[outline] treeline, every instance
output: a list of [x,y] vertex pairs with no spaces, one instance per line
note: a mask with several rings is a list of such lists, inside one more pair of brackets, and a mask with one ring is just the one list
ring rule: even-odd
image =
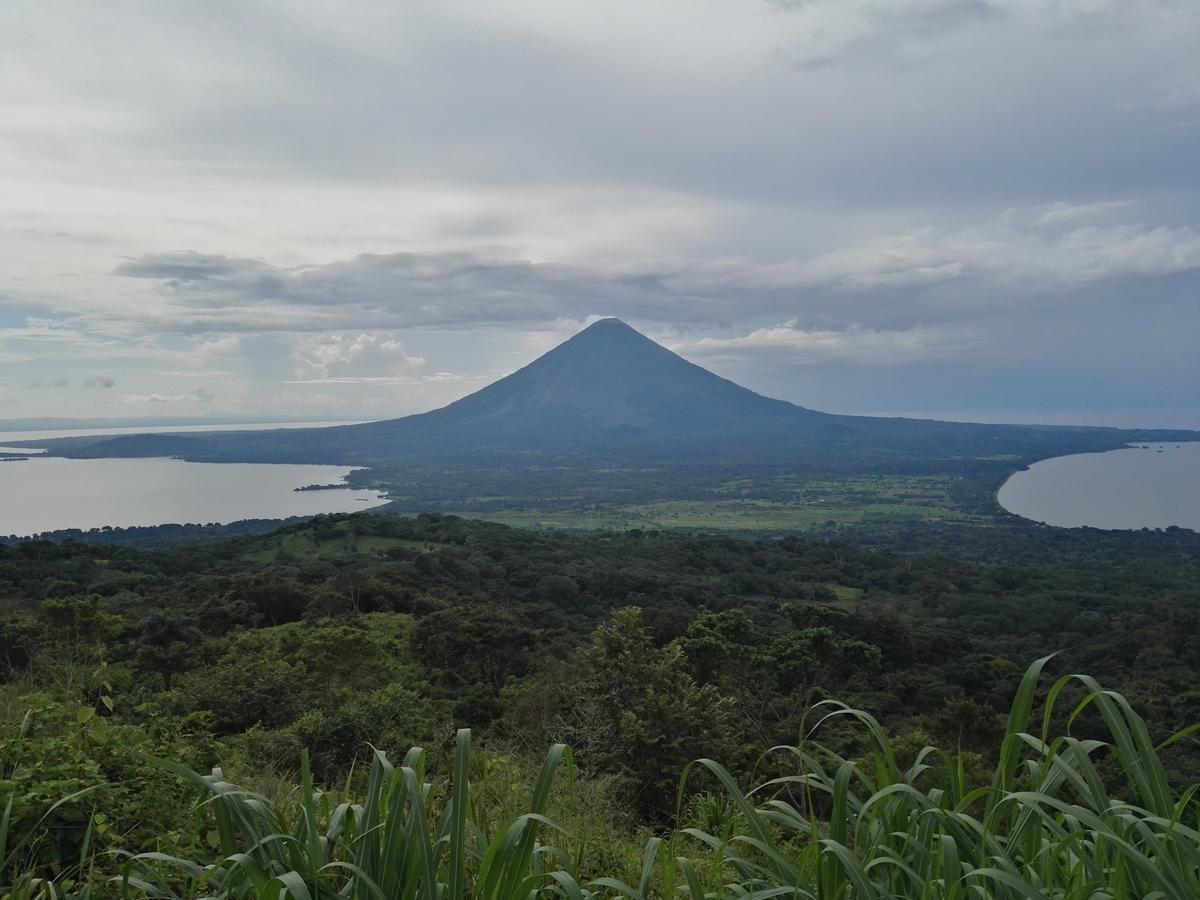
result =
[[76,542],[104,546],[127,546],[145,549],[165,549],[182,543],[223,541],[235,537],[268,533],[290,523],[307,521],[309,517],[294,517],[286,519],[255,519],[241,520],[225,524],[215,523],[173,523],[149,526],[78,528],[62,529],[30,535],[0,535],[0,545],[14,546],[38,542]]

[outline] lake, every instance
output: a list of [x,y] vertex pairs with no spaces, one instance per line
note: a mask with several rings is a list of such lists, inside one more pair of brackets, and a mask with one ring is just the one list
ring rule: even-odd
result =
[[[387,502],[372,490],[344,489],[297,492],[295,487],[341,483],[354,468],[343,466],[272,464],[196,463],[167,458],[135,459],[67,459],[40,456],[37,451],[3,447],[5,440],[38,440],[54,436],[67,436],[62,432],[0,433],[0,452],[28,453],[28,460],[0,462],[0,535],[26,535],[68,528],[123,527],[179,523],[226,523],[251,518],[281,518],[363,510]],[[103,434],[142,432],[172,433],[189,430],[257,430],[253,425],[187,429],[104,429]]]
[[1012,476],[999,491],[998,500],[1005,509],[1020,516],[1051,525],[1066,527],[1088,526],[1105,529],[1127,529],[1179,527],[1200,531],[1200,442],[1137,445],[1103,453],[1070,455],[1042,461]]

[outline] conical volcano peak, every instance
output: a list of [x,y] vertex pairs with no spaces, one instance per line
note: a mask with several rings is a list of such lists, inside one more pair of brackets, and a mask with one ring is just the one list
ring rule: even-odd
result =
[[632,331],[637,331],[618,317],[601,317],[584,328],[580,333],[594,329],[601,329],[617,327],[623,328]]
[[658,379],[694,366],[618,318],[603,318],[592,323],[536,360],[522,372],[536,372],[561,378],[571,372],[583,377],[603,377],[622,381],[637,379],[640,388],[653,390]]
[[576,334],[576,336],[588,333],[599,334],[618,334],[635,335],[639,337],[645,337],[639,331],[617,317],[604,317],[596,320]]
[[555,350],[574,345],[594,343],[603,343],[615,346],[623,343],[635,345],[655,344],[652,340],[622,320],[614,317],[608,317],[597,320],[584,328],[562,344]]
[[615,317],[598,320],[515,373],[427,417],[435,420],[474,426],[486,422],[489,430],[538,435],[538,440],[582,442],[616,431],[662,440],[698,433],[736,433],[750,423],[769,423],[772,429],[805,412],[790,404],[758,395],[687,361]]

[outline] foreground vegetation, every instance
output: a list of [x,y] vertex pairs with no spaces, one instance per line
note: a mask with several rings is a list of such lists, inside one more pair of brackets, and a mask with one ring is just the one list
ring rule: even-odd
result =
[[[579,815],[571,752],[561,744],[552,748],[522,809],[498,818],[477,785],[469,730],[460,730],[445,772],[431,772],[428,754],[415,748],[394,764],[383,751],[374,750],[362,793],[319,791],[305,755],[299,785],[276,800],[231,785],[219,768],[204,776],[176,763],[162,764],[199,790],[194,817],[210,835],[201,852],[181,856],[178,838],[148,852],[95,852],[87,839],[104,818],[87,815],[80,864],[50,878],[20,869],[25,848],[58,838],[47,817],[86,804],[84,788],[56,803],[31,828],[9,829],[14,800],[9,797],[0,830],[0,884],[10,897],[106,895],[169,897],[415,898],[468,897],[519,900],[534,896],[716,897],[889,898],[1193,898],[1200,895],[1200,781],[1179,792],[1171,785],[1145,724],[1124,699],[1083,676],[1064,676],[1047,691],[1040,721],[1033,714],[1042,659],[1028,669],[1016,693],[990,782],[973,785],[966,757],[925,746],[907,764],[874,717],[831,700],[815,707],[816,723],[799,744],[770,751],[785,757],[784,772],[746,792],[720,763],[702,758],[683,772],[678,794],[681,828],[646,840],[636,876],[594,869],[587,839],[549,817],[558,809]],[[1092,707],[1107,728],[1107,741],[1049,736],[1055,705],[1076,681],[1087,690],[1069,714],[1072,723]],[[827,721],[847,718],[866,735],[867,753],[847,759],[818,741]],[[715,790],[689,809],[684,805],[697,775],[707,775]],[[555,791],[559,769],[566,769],[566,790]],[[1167,745],[1186,738],[1198,725],[1169,737]],[[1105,778],[1105,763],[1113,764],[1120,777]]]
[[[925,534],[973,560],[874,551],[827,539],[760,541],[634,531],[578,537],[537,534],[449,517],[334,516],[264,535],[158,551],[38,541],[0,548],[0,879],[8,893],[182,896],[352,896],[528,896],[529,892],[852,897],[1195,897],[1198,742],[1178,728],[1200,720],[1199,536],[1177,533],[1106,536],[1056,532],[1020,545],[1000,528]],[[1100,671],[1114,695],[1069,672]],[[1063,649],[1024,676],[1024,662]]]

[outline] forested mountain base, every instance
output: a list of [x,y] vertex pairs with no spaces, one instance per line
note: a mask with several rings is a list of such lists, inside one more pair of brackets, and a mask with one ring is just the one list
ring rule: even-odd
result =
[[[335,516],[260,536],[153,552],[121,547],[31,542],[0,548],[1,790],[11,798],[0,857],[9,886],[20,871],[71,883],[83,858],[95,891],[116,890],[125,852],[160,851],[181,859],[214,861],[269,820],[224,828],[212,803],[197,810],[188,778],[150,762],[161,757],[263,792],[301,843],[351,824],[333,822],[338,797],[386,796],[399,817],[411,813],[408,775],[374,760],[372,746],[398,767],[410,745],[429,747],[428,757],[410,757],[413,783],[434,785],[421,802],[446,813],[429,827],[434,867],[481,897],[484,862],[472,857],[528,806],[527,791],[549,744],[570,744],[577,776],[570,791],[560,777],[543,802],[571,837],[541,839],[569,854],[568,862],[512,858],[521,875],[572,894],[550,871],[567,871],[576,884],[613,874],[637,886],[647,832],[678,835],[652,869],[656,893],[667,861],[712,852],[694,873],[710,890],[729,879],[752,887],[852,879],[850,863],[831,863],[822,840],[850,847],[863,866],[876,835],[865,810],[873,788],[895,785],[882,809],[890,829],[924,806],[987,816],[987,786],[1002,777],[1005,791],[1046,790],[1060,802],[1088,806],[1113,828],[1144,829],[1102,797],[1115,797],[1194,829],[1197,747],[1189,736],[1164,748],[1141,783],[1128,761],[1200,718],[1200,598],[1184,535],[1143,535],[1145,560],[1177,559],[1178,565],[1091,569],[1082,550],[1060,571],[1037,559],[1021,567],[879,552],[814,538],[762,541],[638,531],[575,537],[538,534],[444,516],[399,517]],[[1133,706],[1097,701],[1074,716],[1090,685],[1066,679],[1054,703],[1009,715],[1026,664],[1056,650],[1047,673],[1093,672]],[[458,725],[474,728],[470,837],[438,843],[439,828],[455,832],[453,736]],[[700,757],[717,759],[741,785],[805,774],[752,797],[790,803],[755,813],[713,766],[695,769],[680,803],[680,772]],[[890,740],[859,715],[840,714],[820,727],[821,750],[763,755],[771,746],[804,746],[818,703],[835,698],[874,714]],[[191,870],[138,863],[181,894],[220,890]],[[287,892],[339,890],[349,883],[313,864]],[[1038,799],[1008,824],[1034,841],[1033,821],[1068,814]],[[1180,833],[1172,891],[1185,888],[1195,852]],[[1037,747],[1006,735],[1043,729],[1084,743]],[[293,790],[303,752],[312,783],[332,790],[319,800]],[[248,875],[223,885],[232,896],[275,896]],[[1036,832],[1057,842],[1087,817]],[[1122,727],[1129,738],[1113,753],[1089,741],[1112,741]],[[697,890],[685,868],[674,868],[678,886]],[[716,840],[679,836],[675,826],[690,826]],[[846,896],[921,896],[869,892],[864,883]],[[759,844],[726,845],[722,836],[753,837]],[[950,751],[945,758],[921,751],[929,743]],[[327,863],[354,861],[329,847]],[[1013,761],[1027,751],[1036,758],[1029,769]]]

